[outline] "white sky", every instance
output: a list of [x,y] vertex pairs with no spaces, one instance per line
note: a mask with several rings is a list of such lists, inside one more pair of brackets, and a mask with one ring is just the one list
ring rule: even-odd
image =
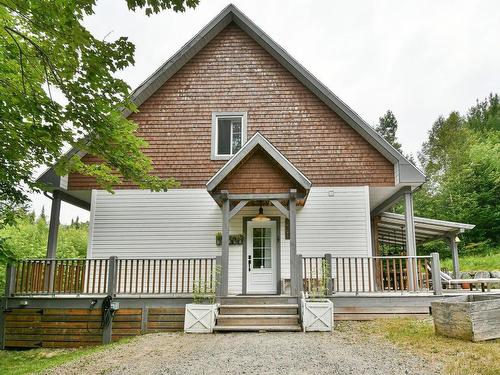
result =
[[[491,92],[500,92],[500,0],[465,1],[402,0],[345,1],[323,0],[297,1],[267,0],[237,1],[232,2],[288,52],[370,124],[376,124],[380,116],[390,109],[394,112],[399,122],[399,138],[406,152],[416,154],[434,121],[440,116],[458,110],[463,113],[474,104],[477,98],[483,99]],[[111,40],[125,35],[136,45],[135,64],[119,74],[133,89],[151,74],[225,7],[230,1],[216,0],[202,0],[196,9],[179,14],[168,11],[147,18],[141,10],[135,13],[127,10],[125,0],[100,0],[94,15],[85,20],[85,24],[96,37]],[[89,213],[63,203],[61,221],[67,224],[74,216],[87,221]],[[38,213],[44,204],[49,212],[50,201],[43,196],[33,195],[33,206]]]

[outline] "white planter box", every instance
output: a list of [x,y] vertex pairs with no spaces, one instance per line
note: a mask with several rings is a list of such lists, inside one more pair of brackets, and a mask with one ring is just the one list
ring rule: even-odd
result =
[[216,319],[218,312],[218,304],[186,304],[185,313],[184,332],[191,333],[212,333],[215,325]]
[[304,332],[320,331],[327,332],[332,332],[334,323],[333,314],[333,304],[329,299],[311,300],[303,298],[301,301],[301,307],[302,323]]

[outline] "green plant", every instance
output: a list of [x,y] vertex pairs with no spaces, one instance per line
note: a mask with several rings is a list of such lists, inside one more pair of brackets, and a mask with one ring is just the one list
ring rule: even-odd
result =
[[216,243],[217,245],[221,245],[222,241],[222,234],[221,232],[217,232],[216,235]]
[[216,301],[216,292],[219,285],[220,284],[221,266],[217,265],[213,270],[207,279],[212,281],[205,283],[201,278],[196,281],[194,285],[193,292],[193,303],[198,304],[214,304]]
[[330,271],[330,267],[326,259],[323,259],[321,263],[321,277],[318,281],[317,288],[310,288],[312,289],[310,298],[315,299],[319,299],[324,297],[328,295],[328,288],[330,276],[331,275]]

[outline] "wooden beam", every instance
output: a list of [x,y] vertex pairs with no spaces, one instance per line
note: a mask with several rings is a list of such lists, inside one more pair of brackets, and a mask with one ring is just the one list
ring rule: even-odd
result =
[[[416,246],[415,227],[413,205],[413,197],[411,192],[404,192],[405,204],[405,228],[406,246],[406,250],[407,256],[411,257],[416,256]],[[414,282],[416,274],[416,265],[414,259],[409,258],[409,262],[411,266],[408,270],[408,275],[409,291],[414,291]]]
[[230,211],[229,215],[229,219],[233,218],[249,201],[241,201]]
[[62,191],[58,191],[58,194],[61,199],[61,200],[78,207],[84,209],[90,212],[91,204],[80,199],[70,195]]
[[290,211],[279,202],[281,201],[275,200],[271,200],[271,202],[283,215],[284,216],[288,219],[290,218],[289,212]]
[[384,201],[381,203],[371,211],[371,217],[376,216],[384,212],[395,205],[403,196],[406,192],[411,192],[411,187],[409,186],[404,186]]
[[291,295],[294,296],[298,296],[301,290],[298,279],[300,274],[298,268],[301,266],[297,264],[296,228],[296,190],[291,188],[290,193],[289,210],[290,232],[290,273]]
[[455,279],[460,279],[459,262],[458,249],[457,244],[455,240],[455,235],[450,235],[449,237],[450,251],[451,249],[453,268],[453,274]]
[[53,193],[51,209],[50,217],[48,238],[46,255],[47,259],[56,259],[57,241],[58,234],[61,203],[60,191],[54,191]]
[[229,230],[230,202],[227,191],[223,191],[222,194],[223,195],[222,200],[222,243],[221,266],[221,271],[222,275],[221,280],[221,293],[224,297],[228,295],[229,269]]
[[[251,201],[260,201],[283,200],[288,200],[290,197],[289,193],[268,193],[260,194],[256,193],[242,194],[230,194],[226,192],[228,199],[232,201],[240,201],[244,200]],[[214,199],[219,200],[223,199],[223,192],[213,195]],[[304,199],[306,194],[301,193],[296,194],[296,199]]]

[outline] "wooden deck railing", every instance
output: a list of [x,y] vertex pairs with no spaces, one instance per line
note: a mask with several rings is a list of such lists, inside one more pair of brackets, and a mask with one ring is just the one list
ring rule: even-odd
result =
[[195,289],[203,293],[214,290],[216,283],[216,258],[205,258],[119,259],[115,257],[107,259],[58,259],[54,260],[38,259],[22,260],[9,267],[10,295],[89,294],[176,294],[193,293]]
[[[431,256],[416,256],[410,257],[404,256],[368,257],[335,257],[328,254],[322,257],[300,257],[302,265],[303,290],[311,294],[343,292],[358,293],[364,292],[415,291],[432,291]],[[413,268],[413,281],[409,271]],[[323,274],[329,271],[329,275]],[[332,283],[330,288],[327,284]]]

